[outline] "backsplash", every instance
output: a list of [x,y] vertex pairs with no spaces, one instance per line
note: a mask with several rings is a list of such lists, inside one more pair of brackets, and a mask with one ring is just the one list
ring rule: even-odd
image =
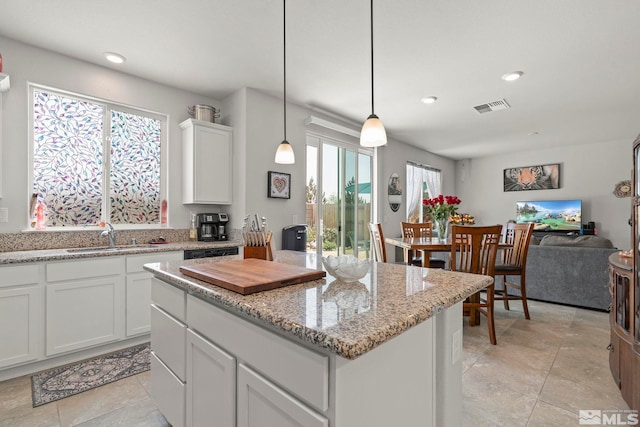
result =
[[[13,233],[0,233],[0,252],[69,248],[92,247],[108,245],[108,238],[100,236],[101,230],[93,230],[91,231],[69,231],[59,232],[53,231]],[[157,229],[153,230],[116,230],[116,245],[123,245],[131,244],[134,237],[137,244],[146,244],[163,236],[167,242],[181,242],[188,241],[189,229]]]

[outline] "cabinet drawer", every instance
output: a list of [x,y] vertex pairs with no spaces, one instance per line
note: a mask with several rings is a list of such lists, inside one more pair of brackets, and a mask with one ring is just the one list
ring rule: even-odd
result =
[[186,292],[176,287],[166,283],[154,277],[152,280],[152,285],[151,296],[152,302],[182,322],[186,321]]
[[328,404],[328,357],[315,352],[242,319],[200,299],[187,295],[187,311],[189,328],[194,329],[222,348],[253,367],[287,390],[321,411],[327,410]]
[[180,380],[185,381],[186,377],[185,359],[186,343],[186,334],[187,326],[153,305],[151,305],[151,347],[155,353],[175,374]]
[[297,425],[309,427],[329,427],[329,420],[312,410],[245,365],[241,363],[238,368],[238,427],[278,427],[286,425]]
[[0,277],[2,277],[0,288],[5,287],[22,285],[35,284],[39,283],[39,266],[36,264],[28,264],[30,265],[8,266],[0,267]]
[[151,375],[150,394],[160,411],[171,424],[174,427],[183,427],[185,424],[185,386],[178,378],[174,376],[170,369],[163,364],[153,351],[150,356],[151,368]]
[[104,257],[100,259],[73,261],[64,261],[46,264],[46,278],[47,282],[53,282],[58,281],[97,277],[102,277],[122,274],[123,257]]
[[145,271],[143,267],[146,263],[162,262],[182,260],[183,258],[183,254],[182,250],[177,252],[162,252],[150,254],[134,255],[130,255],[126,257],[126,272],[129,273],[141,272]]

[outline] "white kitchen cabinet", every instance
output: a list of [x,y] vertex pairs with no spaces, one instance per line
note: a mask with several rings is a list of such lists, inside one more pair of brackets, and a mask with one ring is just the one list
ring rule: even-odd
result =
[[237,386],[238,392],[238,427],[293,427],[297,426],[314,427],[328,427],[329,423],[328,419],[315,412],[244,364],[240,364],[238,368],[238,382]]
[[152,303],[151,308],[151,322],[153,331],[151,338],[151,348],[167,367],[183,382],[186,380],[186,338],[187,326]]
[[183,204],[232,204],[232,165],[233,161],[232,138],[232,128],[225,126],[203,121],[188,119],[180,124],[183,137]]
[[235,409],[236,405],[236,359],[231,355],[193,331],[189,330],[187,336],[186,416],[187,427],[196,427],[208,425],[215,418],[217,427],[236,427]]
[[99,259],[60,262],[47,264],[46,269],[46,355],[49,356],[81,349],[101,344],[124,339],[124,292],[123,257],[106,257]]
[[153,350],[150,356],[151,371],[150,388],[150,393],[156,405],[160,410],[165,418],[171,423],[172,427],[184,427],[185,423],[185,388],[184,384],[162,361]]
[[40,306],[40,295],[38,283],[39,279],[39,267],[36,263],[28,265],[0,267],[0,276],[2,280],[0,290],[0,368],[37,359],[38,355],[38,325]]
[[143,265],[147,263],[157,262],[174,261],[183,259],[183,251],[175,251],[177,252],[156,253],[152,254],[132,255],[126,257],[126,336],[128,337],[150,332],[150,314],[151,292],[151,283],[153,276],[151,273],[144,271]]

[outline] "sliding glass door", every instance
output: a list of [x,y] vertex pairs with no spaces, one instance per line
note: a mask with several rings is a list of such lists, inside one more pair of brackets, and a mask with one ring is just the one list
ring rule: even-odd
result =
[[325,256],[334,255],[352,254],[360,258],[368,258],[370,250],[368,225],[372,217],[372,200],[371,196],[373,153],[338,141],[317,137],[309,136],[307,142],[307,223],[310,228],[308,250]]

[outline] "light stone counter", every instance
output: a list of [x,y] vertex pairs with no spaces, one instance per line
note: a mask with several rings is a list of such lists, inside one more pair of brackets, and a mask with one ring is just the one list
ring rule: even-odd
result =
[[206,242],[193,242],[189,241],[181,242],[175,242],[163,244],[147,244],[143,243],[135,245],[119,245],[116,250],[106,250],[105,246],[49,249],[35,250],[18,250],[14,251],[0,252],[0,265],[59,260],[69,260],[73,259],[125,255],[188,250],[231,247],[236,246],[243,246],[244,242],[235,240],[228,241]]
[[[360,281],[353,283],[343,283],[328,274],[324,279],[244,296],[236,293],[182,274],[179,270],[179,266],[238,259],[238,255],[211,259],[147,264],[145,269],[155,274],[159,279],[185,290],[191,294],[243,317],[290,336],[348,359],[355,359],[455,304],[492,283],[492,277],[385,263],[373,263],[368,274]],[[302,266],[313,269],[323,269],[321,261],[313,254],[290,251],[276,251],[275,261]]]

